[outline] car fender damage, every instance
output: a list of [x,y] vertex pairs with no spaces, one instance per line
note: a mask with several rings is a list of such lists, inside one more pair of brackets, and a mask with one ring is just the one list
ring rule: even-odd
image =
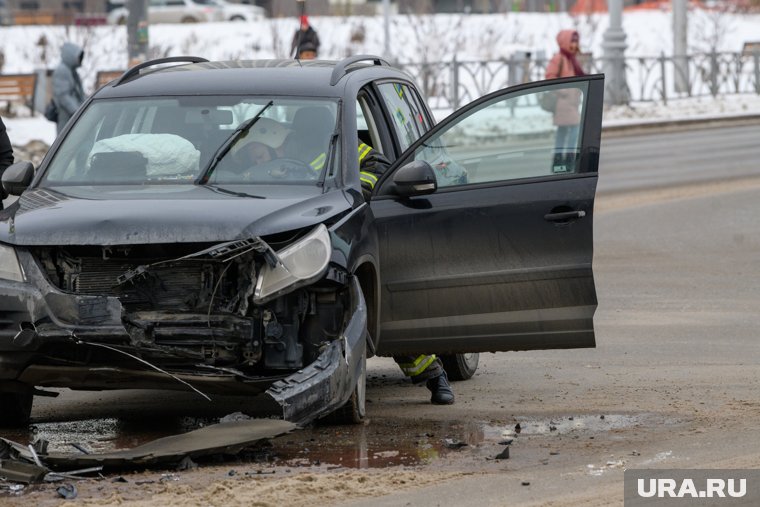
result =
[[[88,389],[154,388],[192,389],[204,397],[216,393],[262,394],[254,403],[275,404],[284,419],[303,424],[334,411],[348,400],[362,372],[360,358],[365,354],[367,313],[359,282],[342,266],[331,261],[330,233],[323,224],[277,238],[277,251],[260,237],[203,246],[176,244],[112,246],[16,247],[26,282],[0,281],[0,305],[20,324],[0,326],[0,384],[15,382],[31,386]],[[266,297],[257,297],[264,276],[276,276],[274,288]],[[308,263],[316,250],[325,260]],[[308,248],[304,255],[297,251],[303,243]]]

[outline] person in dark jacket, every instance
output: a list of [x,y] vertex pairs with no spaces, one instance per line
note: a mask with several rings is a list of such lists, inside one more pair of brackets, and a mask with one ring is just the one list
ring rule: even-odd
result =
[[[0,177],[7,167],[14,163],[13,149],[8,135],[7,134],[5,125],[0,118]],[[2,200],[8,196],[0,184],[0,210],[3,209],[3,205]]]
[[306,15],[302,15],[300,19],[300,28],[295,33],[292,40],[290,54],[295,58],[301,56],[302,46],[307,43],[313,45],[314,59],[318,55],[320,43],[320,41],[316,31],[310,26]]
[[82,48],[75,44],[67,42],[62,45],[61,56],[61,61],[54,71],[52,76],[53,98],[58,110],[57,133],[61,131],[73,114],[84,101],[85,96],[80,78],[76,69],[81,66],[84,54]]

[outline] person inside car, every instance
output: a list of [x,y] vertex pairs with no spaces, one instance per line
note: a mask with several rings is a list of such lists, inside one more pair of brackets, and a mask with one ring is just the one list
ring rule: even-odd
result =
[[230,155],[234,163],[233,170],[240,174],[245,174],[248,178],[256,166],[275,159],[284,157],[284,144],[291,130],[275,120],[267,118],[260,118],[248,132],[232,146]]

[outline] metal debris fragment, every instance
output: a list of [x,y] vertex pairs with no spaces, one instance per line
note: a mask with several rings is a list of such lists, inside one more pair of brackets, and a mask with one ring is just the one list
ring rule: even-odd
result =
[[73,484],[67,483],[60,485],[56,490],[58,495],[67,500],[72,500],[76,498],[78,494],[76,487]]

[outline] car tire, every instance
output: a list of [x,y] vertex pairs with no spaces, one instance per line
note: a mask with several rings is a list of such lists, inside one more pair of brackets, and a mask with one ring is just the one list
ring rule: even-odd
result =
[[229,18],[229,21],[239,22],[246,21],[245,17],[244,17],[240,15],[234,15]]
[[122,25],[126,25],[127,21],[127,18],[123,16],[122,16],[117,19],[117,25],[124,26]]
[[187,17],[183,17],[181,20],[182,23],[197,23],[198,21],[197,19],[191,16],[185,16]]
[[345,404],[325,417],[322,421],[328,424],[339,425],[361,424],[364,420],[366,416],[366,349],[361,359],[361,369],[357,383],[349,399]]
[[32,389],[27,386],[23,386],[19,389],[14,385],[12,390],[3,391],[1,385],[0,388],[0,418],[0,427],[10,428],[15,427],[19,427],[27,425],[30,419],[33,400]]
[[473,376],[477,369],[479,361],[479,353],[468,353],[464,354],[456,354],[440,356],[444,368],[450,380],[468,380]]

